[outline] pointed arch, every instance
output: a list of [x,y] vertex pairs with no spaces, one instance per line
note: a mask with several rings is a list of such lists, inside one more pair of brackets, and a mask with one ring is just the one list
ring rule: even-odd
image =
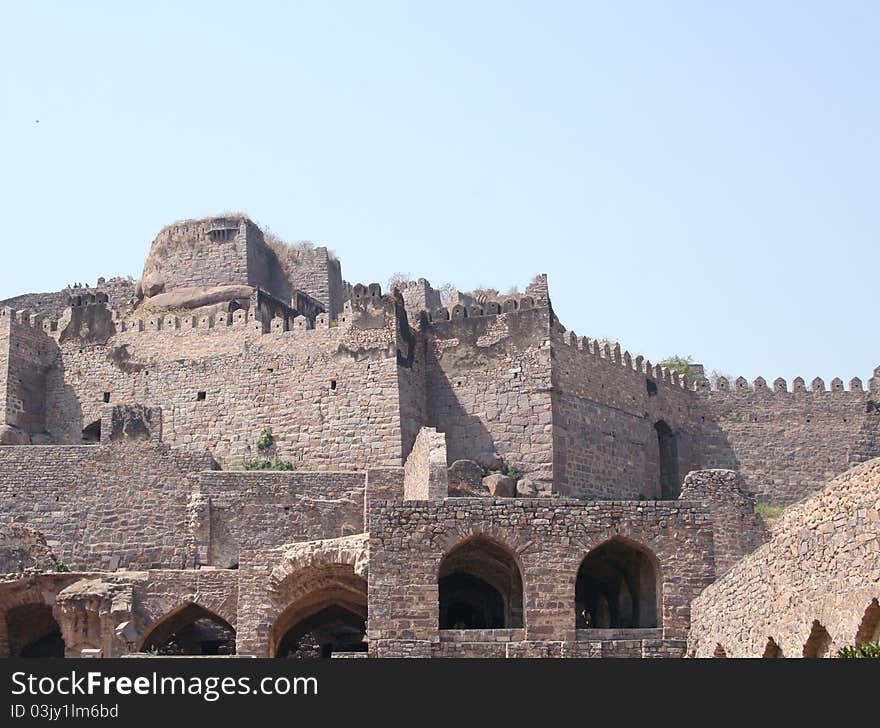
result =
[[716,645],[712,655],[713,658],[727,658],[727,654],[724,648],[720,643],[716,643]]
[[12,657],[27,658],[64,658],[66,649],[60,626],[56,620],[51,606],[44,603],[27,603],[11,607],[4,612],[3,617],[5,621],[8,655]]
[[335,652],[365,651],[367,647],[366,635],[367,617],[367,581],[349,564],[325,564],[317,567],[307,567],[289,575],[278,587],[279,598],[287,598],[287,605],[277,616],[270,635],[270,655],[277,657],[330,657]]
[[681,485],[678,446],[678,437],[666,421],[661,419],[654,424],[656,435],[659,460],[659,482],[661,499],[666,500],[679,498]]
[[823,658],[828,656],[832,641],[831,637],[827,630],[818,620],[814,620],[809,637],[803,648],[803,658]]
[[210,610],[194,602],[187,602],[174,609],[152,624],[146,631],[139,645],[139,652],[156,652],[162,655],[215,655],[236,654],[236,630],[229,622]]
[[772,636],[769,636],[762,656],[762,658],[783,658],[784,656],[782,649]]
[[880,641],[880,605],[877,598],[874,598],[866,609],[859,626],[855,639],[856,646],[859,647],[865,644]]
[[522,567],[514,550],[500,541],[482,534],[475,534],[463,540],[446,552],[439,563],[438,574],[439,629],[501,629],[522,628],[524,624]]
[[592,548],[580,563],[575,582],[575,599],[576,627],[580,629],[597,628],[655,628],[660,626],[661,585],[659,564],[655,555],[643,545],[623,537],[615,536]]

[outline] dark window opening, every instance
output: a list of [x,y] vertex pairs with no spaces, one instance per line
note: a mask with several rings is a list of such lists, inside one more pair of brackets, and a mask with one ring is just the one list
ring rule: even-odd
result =
[[646,384],[647,392],[649,396],[653,396],[657,394],[658,390],[656,382],[650,379],[646,379]]
[[661,420],[654,425],[658,437],[659,473],[661,499],[669,500],[678,498],[680,493],[680,479],[678,445],[678,439],[676,435],[665,421]]
[[141,651],[167,656],[224,655],[236,654],[236,634],[234,629],[229,623],[201,606],[190,603],[159,621],[149,632],[143,641]]
[[857,646],[861,646],[867,643],[880,642],[880,604],[875,597],[869,605],[864,614],[857,633],[855,641]]
[[82,430],[82,444],[88,445],[89,444],[98,444],[101,440],[101,420],[97,420],[92,423]]
[[206,391],[198,391],[197,394],[197,401],[205,401],[206,399]]
[[302,620],[290,628],[281,640],[276,653],[276,657],[293,659],[330,658],[335,652],[366,652],[368,647],[366,639],[366,621],[362,616],[342,605],[334,604],[322,609],[315,614]]
[[5,615],[9,656],[25,658],[65,658],[65,645],[59,625],[55,620],[50,606],[43,604],[27,604],[9,609]]
[[105,403],[109,403],[110,401],[110,396],[111,398],[110,392],[104,392],[103,395],[103,402]]
[[832,642],[831,637],[824,626],[816,620],[813,623],[810,635],[803,648],[803,658],[822,658],[827,657]]
[[769,637],[762,657],[765,658],[783,658],[784,656],[781,648],[772,637]]
[[337,380],[333,379],[331,380],[330,381],[330,389],[332,390],[336,390],[337,386]]
[[499,544],[483,537],[476,537],[461,544],[444,557],[438,573],[439,599],[439,629],[488,629],[521,628],[523,624],[523,586],[519,566],[509,551]]
[[580,629],[637,628],[654,628],[658,626],[658,576],[653,557],[639,546],[620,539],[612,539],[591,551],[583,560],[577,574],[575,590],[576,627]]

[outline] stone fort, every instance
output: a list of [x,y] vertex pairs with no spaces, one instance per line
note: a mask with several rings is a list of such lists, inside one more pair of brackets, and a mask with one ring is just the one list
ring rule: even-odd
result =
[[[539,274],[523,292],[493,299],[457,292],[443,299],[424,277],[392,288],[346,282],[339,260],[324,247],[282,245],[241,214],[172,223],[155,237],[139,282],[118,278],[2,301],[0,332],[0,656],[245,655],[263,657],[556,657],[813,656],[880,636],[880,460],[880,367],[866,380],[708,380],[697,365],[689,377],[565,328],[552,304],[546,276]],[[787,507],[779,519],[765,519],[755,503]]]

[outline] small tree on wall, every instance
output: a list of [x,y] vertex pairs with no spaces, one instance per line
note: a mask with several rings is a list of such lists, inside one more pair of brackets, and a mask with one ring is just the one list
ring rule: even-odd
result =
[[275,442],[274,437],[270,428],[265,428],[261,433],[255,444],[260,457],[256,459],[244,459],[238,469],[249,471],[260,470],[291,471],[295,469],[292,462],[278,458],[275,452]]
[[660,366],[677,372],[681,376],[687,376],[691,378],[696,378],[698,371],[694,366],[695,363],[692,355],[683,356],[675,354],[668,357],[659,362]]

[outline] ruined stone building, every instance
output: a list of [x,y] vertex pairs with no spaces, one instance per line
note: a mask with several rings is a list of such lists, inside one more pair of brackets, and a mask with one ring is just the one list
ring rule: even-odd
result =
[[[425,278],[383,292],[379,286],[346,283],[338,260],[324,247],[278,245],[243,215],[175,223],[158,233],[138,282],[117,279],[14,299],[0,313],[0,655],[228,654],[288,657],[415,656],[567,657],[755,654],[772,638],[788,657],[805,649],[815,622],[829,632],[826,648],[855,641],[864,610],[877,603],[880,502],[880,447],[880,369],[867,381],[748,381],[683,377],[612,345],[566,331],[541,275],[524,292],[494,300],[458,293],[447,306]],[[794,506],[771,528],[755,511],[756,502]],[[808,588],[798,580],[804,558],[821,565]],[[842,596],[815,604],[823,577]],[[847,558],[834,559],[819,539],[832,541]],[[858,583],[830,570],[863,569]],[[772,599],[785,618],[766,613]]]

